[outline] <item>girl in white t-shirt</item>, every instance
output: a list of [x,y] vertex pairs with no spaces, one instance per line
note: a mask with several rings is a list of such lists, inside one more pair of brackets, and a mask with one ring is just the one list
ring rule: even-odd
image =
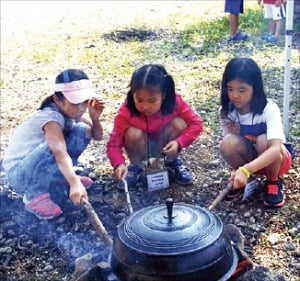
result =
[[287,172],[291,166],[292,162],[292,158],[291,154],[284,144],[286,140],[283,130],[281,120],[280,111],[278,107],[271,99],[267,99],[263,87],[261,71],[255,61],[249,58],[234,58],[226,65],[222,80],[220,118],[221,125],[224,137],[220,144],[220,150],[222,155],[225,160],[234,170],[229,180],[233,182],[233,187],[227,197],[232,198],[239,196],[251,175],[257,173],[266,175],[267,179],[265,183],[264,196],[264,205],[271,207],[281,207],[285,201],[285,197],[282,188],[282,182],[279,176]]

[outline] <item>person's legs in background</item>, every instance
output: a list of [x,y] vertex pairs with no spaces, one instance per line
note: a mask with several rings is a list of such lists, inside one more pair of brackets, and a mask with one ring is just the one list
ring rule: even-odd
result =
[[225,0],[225,12],[229,12],[229,20],[230,34],[229,41],[236,41],[245,40],[248,36],[244,33],[238,30],[239,22],[239,14],[244,12],[243,11],[243,0]]
[[230,32],[230,36],[233,37],[235,36],[238,31],[238,25],[239,15],[237,14],[231,14],[230,12],[229,16],[229,20]]
[[272,4],[264,4],[264,17],[265,19],[269,19],[269,34],[264,35],[263,34],[262,39],[267,41],[269,43],[275,43],[279,40],[280,36],[282,21],[282,17],[286,16],[285,15],[284,5],[278,6],[276,6]]

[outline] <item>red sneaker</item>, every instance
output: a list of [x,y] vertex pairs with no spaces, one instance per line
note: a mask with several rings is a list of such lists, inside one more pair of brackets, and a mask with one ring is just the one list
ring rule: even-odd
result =
[[35,215],[40,219],[51,219],[58,216],[62,214],[62,211],[60,207],[52,201],[50,197],[50,193],[43,193],[45,194],[38,195],[33,198],[34,199],[28,200],[24,194],[23,198],[23,202],[25,205],[25,209],[29,212],[33,213]]

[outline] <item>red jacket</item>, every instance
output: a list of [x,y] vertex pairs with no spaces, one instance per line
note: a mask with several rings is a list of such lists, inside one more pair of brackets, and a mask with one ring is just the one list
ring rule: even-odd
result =
[[[276,0],[263,0],[263,3],[266,4],[275,4]],[[280,2],[282,3],[285,1],[281,0]]]
[[162,131],[163,126],[167,125],[174,117],[178,116],[185,120],[187,127],[176,140],[179,144],[181,149],[191,144],[200,134],[203,128],[202,120],[200,118],[182,98],[179,94],[176,94],[176,104],[175,109],[172,114],[162,116],[161,111],[151,116],[137,115],[132,116],[129,110],[126,106],[126,100],[121,106],[117,114],[114,119],[114,126],[113,130],[110,134],[107,146],[107,155],[113,167],[115,168],[119,165],[125,163],[125,159],[122,153],[122,149],[124,146],[123,138],[127,129],[131,127],[135,127],[144,131],[149,133],[150,137],[154,137]]

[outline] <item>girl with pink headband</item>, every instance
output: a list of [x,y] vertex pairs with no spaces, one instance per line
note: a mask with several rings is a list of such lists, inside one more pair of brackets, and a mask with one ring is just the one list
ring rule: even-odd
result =
[[[56,77],[54,93],[43,100],[37,112],[25,120],[15,129],[3,160],[3,166],[10,184],[17,192],[24,193],[23,200],[26,210],[43,219],[49,219],[59,216],[62,212],[62,208],[51,199],[51,191],[55,190],[55,185],[60,185],[58,197],[62,196],[65,192],[65,187],[69,187],[69,197],[75,205],[79,205],[82,198],[88,199],[86,188],[93,183],[90,178],[77,176],[72,166],[77,164],[77,159],[87,146],[92,138],[101,141],[103,133],[99,118],[104,108],[104,103],[98,98],[88,77],[83,71],[76,69],[66,69]],[[83,116],[88,108],[88,117]]]

